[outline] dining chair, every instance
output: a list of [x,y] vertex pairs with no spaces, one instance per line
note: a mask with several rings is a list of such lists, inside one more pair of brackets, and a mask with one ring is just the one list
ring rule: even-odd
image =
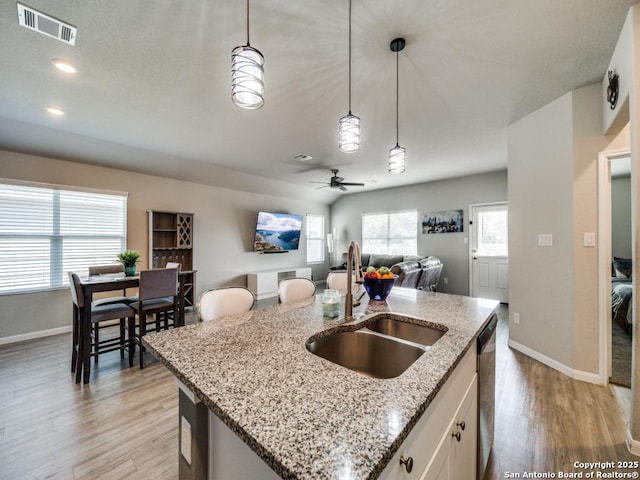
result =
[[[329,272],[326,281],[326,288],[329,289],[338,290],[342,296],[346,295],[348,289],[347,276],[347,271],[343,272]],[[361,286],[355,282],[355,275],[352,275],[352,292],[356,292]]]
[[[147,332],[149,326],[154,325],[156,332],[162,328],[169,329],[171,319],[174,327],[176,323],[178,306],[178,268],[158,268],[160,269],[144,270],[140,272],[138,301],[129,305],[138,315],[137,324],[135,319],[129,319],[128,325],[129,337],[129,346],[130,352],[134,352],[137,344],[139,348],[139,358],[140,368],[143,369],[143,354],[145,349],[142,343],[142,338]],[[133,355],[129,355],[129,364],[133,367]],[[147,319],[150,314],[152,319]]]
[[291,277],[293,278],[288,278],[281,281],[278,286],[278,294],[280,303],[287,304],[303,300],[314,296],[316,288],[314,282],[307,278]]
[[182,272],[181,271],[182,265],[181,263],[173,262],[167,262],[165,266],[165,268],[174,268],[178,269],[178,273]]
[[208,290],[201,295],[198,301],[197,311],[199,321],[209,321],[223,316],[241,313],[249,311],[255,306],[255,298],[252,292],[248,289],[244,287],[221,287]]
[[[124,266],[121,264],[109,264],[107,265],[94,265],[88,267],[89,276],[124,273]],[[92,302],[92,308],[96,306],[109,304],[112,303],[123,303],[130,304],[138,299],[135,297],[130,297],[126,296],[126,289],[123,289],[122,295],[105,297],[97,299]]]
[[[128,346],[125,334],[125,319],[134,320],[135,314],[131,307],[124,303],[114,303],[94,306],[91,307],[91,330],[89,336],[91,338],[90,355],[95,357],[93,361],[97,362],[99,354],[119,350],[121,358],[124,358],[124,351]],[[80,337],[81,325],[84,321],[84,298],[78,275],[72,272],[68,272],[73,305],[72,339],[73,345],[71,371],[75,372],[80,349],[83,348],[82,341]],[[102,322],[112,321],[119,320],[119,337],[100,339],[98,324]]]

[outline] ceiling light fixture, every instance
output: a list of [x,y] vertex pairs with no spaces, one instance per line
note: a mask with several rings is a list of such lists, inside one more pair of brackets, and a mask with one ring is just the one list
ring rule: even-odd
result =
[[399,52],[402,51],[405,45],[405,39],[401,38],[397,38],[391,41],[390,50],[396,53],[396,145],[389,152],[388,172],[392,174],[399,174],[405,172],[406,159],[405,161],[406,148],[399,146],[399,64]]
[[58,69],[66,73],[76,74],[78,70],[71,62],[61,59],[55,58],[51,60],[52,64]]
[[47,112],[55,116],[62,116],[66,113],[64,111],[56,107],[46,107]]
[[352,5],[351,0],[349,0],[349,56],[348,79],[348,87],[349,109],[348,114],[339,120],[339,148],[342,152],[351,153],[359,149],[360,143],[360,118],[352,114],[351,109],[351,15]]
[[258,109],[262,107],[264,103],[264,57],[259,51],[250,46],[249,37],[249,0],[247,0],[247,41],[246,45],[237,47],[232,50],[232,100],[235,105],[245,109]]

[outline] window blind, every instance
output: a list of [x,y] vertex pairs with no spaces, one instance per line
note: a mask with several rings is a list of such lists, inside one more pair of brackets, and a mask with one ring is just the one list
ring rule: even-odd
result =
[[68,190],[51,187],[17,185],[0,183],[0,294],[59,288],[68,285],[68,270],[82,274],[87,273],[88,265],[116,263],[117,254],[126,248],[126,221],[127,199],[126,194],[110,194]]
[[410,211],[373,213],[366,213],[362,215],[362,251],[367,253],[384,254],[392,254],[413,255],[417,255],[417,210],[408,210]]

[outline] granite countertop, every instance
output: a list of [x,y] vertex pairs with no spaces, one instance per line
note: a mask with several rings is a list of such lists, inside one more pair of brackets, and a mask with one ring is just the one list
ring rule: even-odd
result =
[[[287,479],[351,478],[362,479],[378,477],[467,350],[472,347],[479,332],[498,302],[467,297],[399,288],[395,288],[385,302],[367,301],[365,296],[361,306],[354,308],[354,315],[365,315],[352,323],[337,325],[333,319],[323,318],[320,295],[309,301],[288,305],[277,305],[212,321],[145,336],[144,343],[155,356],[279,475]],[[378,312],[399,313],[447,327],[448,332],[400,376],[389,379],[369,378],[323,359],[309,352],[305,345],[309,338],[328,329],[354,329],[353,325],[366,322],[367,316]]]

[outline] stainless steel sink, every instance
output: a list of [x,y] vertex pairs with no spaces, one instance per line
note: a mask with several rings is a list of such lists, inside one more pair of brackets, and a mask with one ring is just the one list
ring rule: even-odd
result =
[[401,316],[390,314],[380,314],[363,323],[358,329],[351,331],[340,330],[307,342],[307,349],[312,353],[334,363],[369,377],[385,379],[399,376],[433,345],[447,331],[420,324],[411,323],[407,320],[403,321]]
[[309,351],[325,359],[349,369],[370,377],[379,378],[391,378],[399,376],[426,351],[422,348],[406,344],[383,336],[373,334],[360,330],[354,331],[343,331],[334,333],[316,340],[306,345]]
[[376,332],[422,345],[427,346],[431,346],[446,333],[446,330],[437,329],[426,325],[413,323],[401,320],[401,317],[387,314],[382,314],[375,317],[373,321],[366,324],[367,328]]

